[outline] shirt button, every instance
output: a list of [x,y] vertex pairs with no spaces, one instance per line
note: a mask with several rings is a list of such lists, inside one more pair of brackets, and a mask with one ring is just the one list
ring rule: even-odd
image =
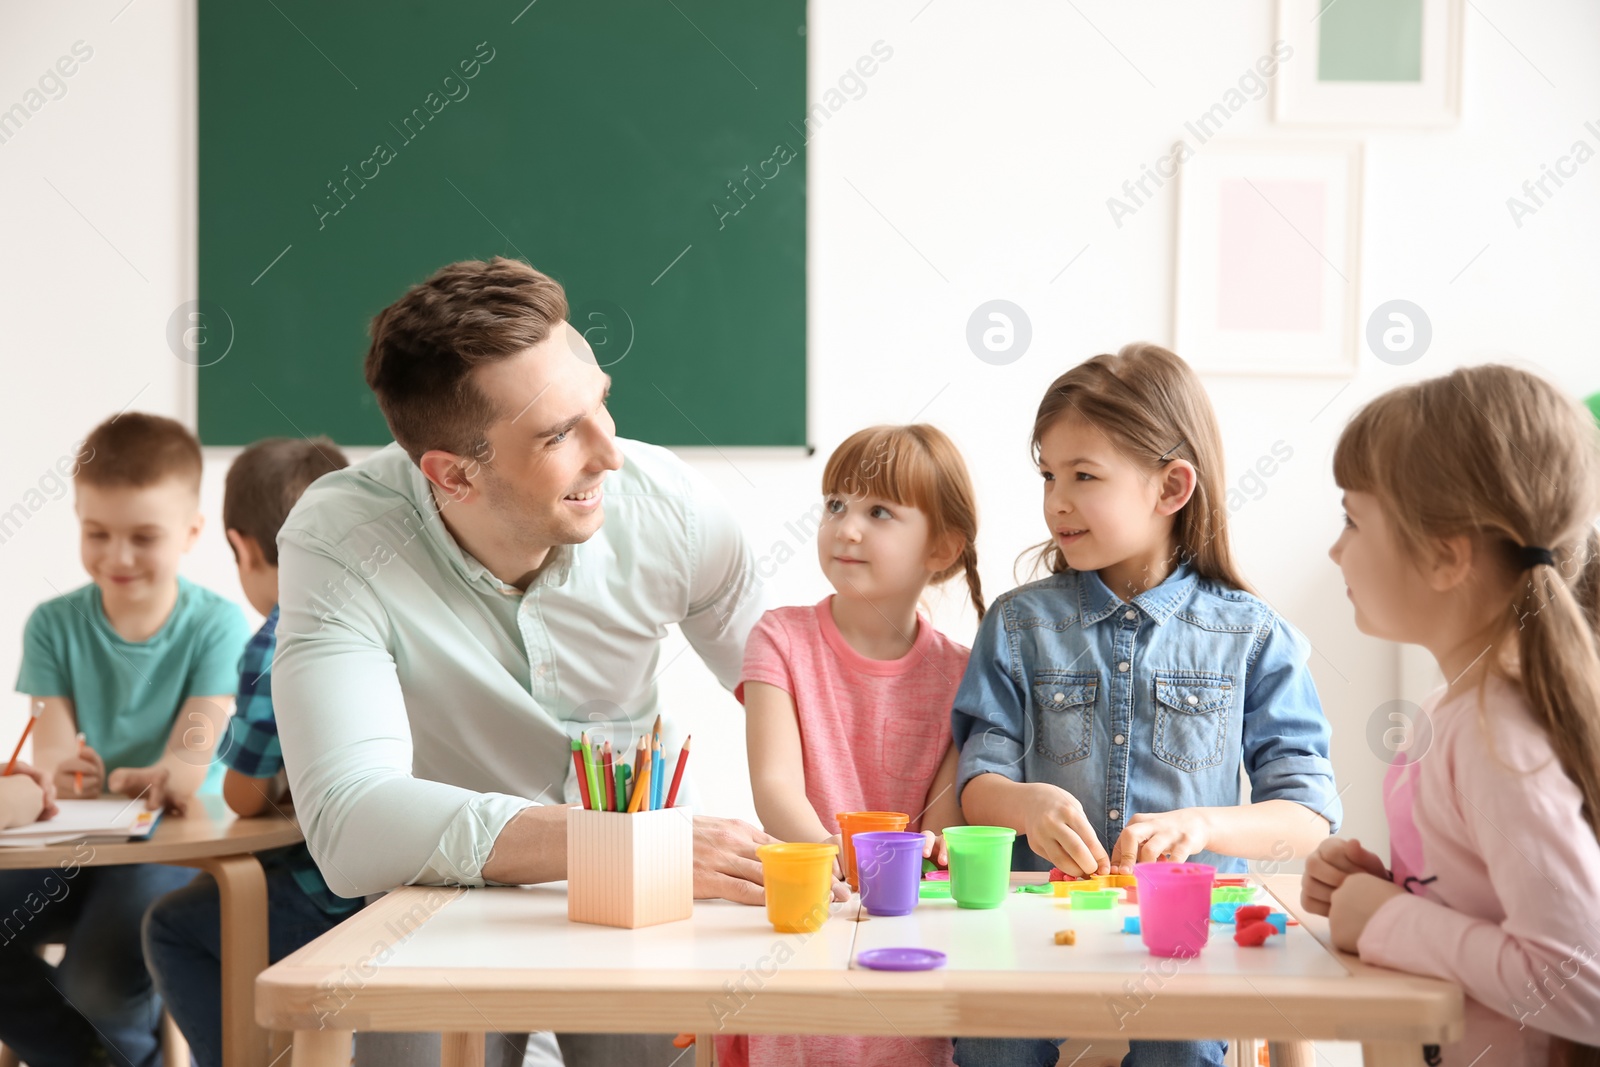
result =
[[1198,704],[1198,695],[1190,694],[1186,698],[1186,703],[1192,706]]
[[1053,702],[1058,703],[1064,702],[1065,698],[1064,693],[1060,692],[1055,692],[1052,697]]
[[1131,621],[1137,618],[1137,614],[1135,610],[1130,609],[1125,612],[1123,617],[1127,620]]
[[1117,668],[1119,672],[1125,673],[1129,671],[1130,665],[1128,661],[1118,662]]
[[535,670],[536,676],[543,678],[547,672],[547,667],[542,665]]
[[1119,820],[1121,816],[1120,809],[1111,809],[1108,813],[1108,817],[1113,820]]
[[1114,744],[1119,745],[1123,745],[1126,740],[1125,736],[1121,734],[1116,734],[1113,739]]

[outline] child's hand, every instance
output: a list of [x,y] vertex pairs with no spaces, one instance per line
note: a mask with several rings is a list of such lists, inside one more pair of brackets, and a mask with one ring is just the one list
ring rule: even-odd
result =
[[1158,813],[1137,813],[1129,819],[1113,850],[1111,868],[1114,873],[1131,874],[1135,863],[1158,861],[1164,856],[1175,862],[1184,862],[1189,856],[1206,849],[1210,835],[1210,826],[1203,811],[1194,807]]
[[1389,873],[1380,858],[1362,846],[1358,840],[1329,837],[1307,858],[1302,885],[1301,905],[1312,914],[1327,916],[1330,912],[1333,895],[1351,875],[1363,873],[1387,880]]
[[942,833],[937,834],[931,831],[921,831],[925,839],[923,850],[924,859],[933,858],[940,869],[948,868],[948,847]]
[[[0,828],[7,828],[14,825],[24,825],[37,821],[46,805],[44,788],[32,776],[21,773],[0,777]],[[21,770],[20,762],[17,769]]]
[[54,776],[54,782],[58,796],[85,799],[99,797],[105,781],[105,770],[103,761],[96,751],[85,742],[79,740],[77,755],[63,760],[57,765]]
[[1405,890],[1392,882],[1364,871],[1346,875],[1340,886],[1333,891],[1329,911],[1330,935],[1335,947],[1354,954],[1361,936],[1374,914],[1393,897],[1404,894]]
[[40,792],[40,806],[35,821],[48,820],[60,812],[56,801],[56,792],[54,784],[37,768],[21,760],[16,760],[14,768],[14,775],[26,778],[36,784]]
[[162,808],[169,814],[183,815],[184,799],[168,792],[170,772],[167,768],[157,765],[143,768],[119,768],[111,772],[107,782],[108,791],[135,798],[142,797],[147,810]]
[[1033,851],[1073,878],[1110,873],[1110,861],[1076,798],[1061,788],[1044,783],[1036,783],[1031,787],[1037,796],[1031,797],[1024,823],[1028,843]]

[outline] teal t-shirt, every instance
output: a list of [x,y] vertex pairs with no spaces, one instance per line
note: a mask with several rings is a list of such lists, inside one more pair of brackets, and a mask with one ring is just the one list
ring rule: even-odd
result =
[[[238,662],[251,631],[238,605],[179,576],[178,595],[173,610],[160,629],[145,642],[131,642],[118,635],[103,612],[100,587],[91,583],[39,605],[27,620],[17,691],[34,697],[67,697],[73,701],[79,730],[105,763],[107,773],[116,768],[149,766],[161,760],[181,705],[190,697],[232,695],[238,690]],[[217,792],[224,771],[221,762],[213,762],[202,792]]]

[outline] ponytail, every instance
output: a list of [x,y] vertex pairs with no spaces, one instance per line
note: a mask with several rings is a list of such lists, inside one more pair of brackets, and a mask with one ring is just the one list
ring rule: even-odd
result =
[[[1556,559],[1530,568],[1515,610],[1518,617],[1517,646],[1522,685],[1537,720],[1548,735],[1565,773],[1579,787],[1583,800],[1583,814],[1591,830],[1600,840],[1600,650],[1595,641],[1596,589],[1600,587],[1600,557],[1595,553],[1596,538],[1592,530],[1585,541]],[[1575,575],[1570,584],[1563,572]]]
[[975,546],[969,542],[964,547],[959,561],[964,570],[970,598],[976,612],[978,621],[981,623],[986,613],[986,607],[981,588],[981,582],[978,572]]

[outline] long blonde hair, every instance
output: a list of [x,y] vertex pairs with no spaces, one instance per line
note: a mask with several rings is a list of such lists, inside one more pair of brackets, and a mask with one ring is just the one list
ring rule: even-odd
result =
[[964,573],[970,598],[980,623],[986,611],[977,566],[977,512],[973,485],[960,451],[946,434],[930,424],[880,425],[858,431],[845,440],[831,455],[823,473],[822,490],[825,496],[875,497],[918,509],[928,517],[930,545],[954,533],[959,537],[963,549],[955,562],[929,580],[936,585]]
[[[1600,434],[1588,412],[1545,380],[1507,365],[1483,365],[1397,388],[1375,399],[1355,415],[1338,442],[1333,471],[1340,488],[1374,494],[1407,553],[1419,559],[1431,540],[1464,535],[1501,554],[1514,571],[1527,570],[1488,655],[1493,664],[1514,657],[1527,700],[1568,777],[1579,787],[1588,828],[1600,839],[1600,541],[1594,524],[1600,511]],[[1600,1064],[1600,1049],[1554,1040],[1551,1063]]]
[[[1222,440],[1214,412],[1196,373],[1172,351],[1147,342],[1124,345],[1115,355],[1101,354],[1075,366],[1051,383],[1039,405],[1031,436],[1031,454],[1038,462],[1042,436],[1059,418],[1074,414],[1107,435],[1124,455],[1153,473],[1173,458],[1183,458],[1195,468],[1196,484],[1191,498],[1174,517],[1173,537],[1179,562],[1188,563],[1197,574],[1236,589],[1251,591],[1233,560],[1228,533]],[[1071,570],[1059,545],[1052,539],[1027,550],[1054,575]]]

